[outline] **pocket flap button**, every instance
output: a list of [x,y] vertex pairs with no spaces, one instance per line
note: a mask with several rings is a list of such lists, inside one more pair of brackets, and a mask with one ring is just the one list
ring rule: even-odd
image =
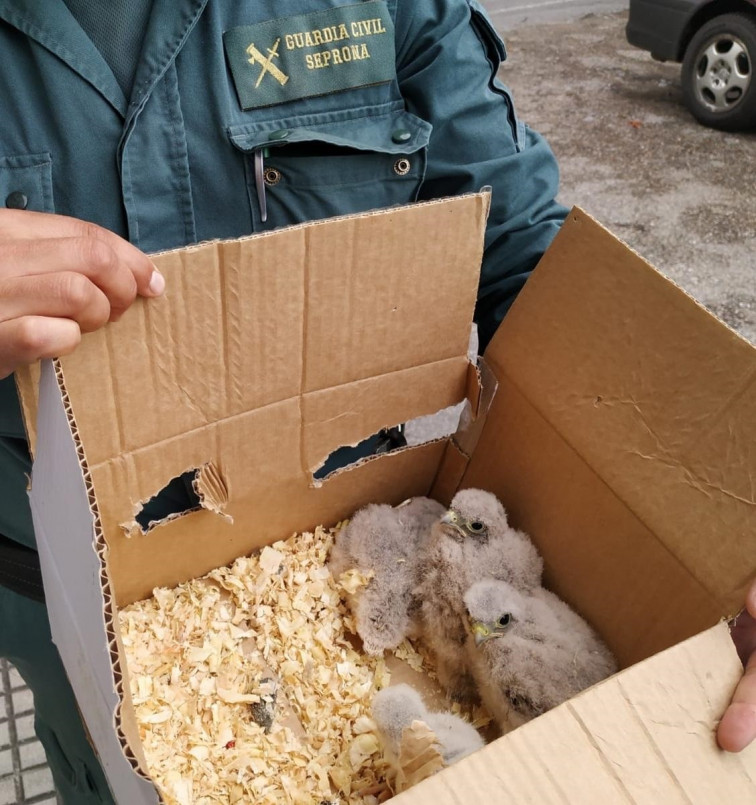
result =
[[28,204],[28,198],[22,191],[14,191],[9,194],[5,200],[5,206],[10,209],[16,209],[23,210],[27,208]]

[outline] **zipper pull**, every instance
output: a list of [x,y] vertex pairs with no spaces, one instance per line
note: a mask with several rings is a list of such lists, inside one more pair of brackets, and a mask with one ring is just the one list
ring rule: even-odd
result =
[[268,148],[257,148],[254,153],[254,163],[255,183],[261,220],[264,224],[267,220],[267,207],[264,176],[264,157],[267,156]]

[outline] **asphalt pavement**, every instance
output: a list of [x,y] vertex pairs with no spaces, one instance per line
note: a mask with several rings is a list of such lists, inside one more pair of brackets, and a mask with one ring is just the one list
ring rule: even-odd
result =
[[648,53],[630,46],[625,39],[627,10],[582,14],[579,2],[561,3],[549,12],[549,2],[535,3],[532,13],[566,13],[570,21],[540,22],[541,17],[521,20],[515,6],[506,7],[500,0],[483,0],[507,45],[508,57],[501,70],[501,79],[511,88],[519,117],[546,136],[561,166],[560,202],[584,209],[736,331],[756,345],[756,133],[733,134],[707,129],[694,121],[682,104],[679,64],[655,62]]

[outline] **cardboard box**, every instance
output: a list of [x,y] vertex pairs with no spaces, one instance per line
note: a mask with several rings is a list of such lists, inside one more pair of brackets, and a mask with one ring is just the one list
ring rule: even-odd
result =
[[[485,360],[498,384],[489,410],[466,354],[489,200],[481,194],[279,230],[234,242],[205,244],[156,256],[170,289],[162,300],[140,301],[118,324],[87,336],[76,354],[43,366],[31,498],[53,631],[91,735],[119,804],[157,803],[142,755],[130,703],[115,618],[116,608],[194,576],[296,531],[336,522],[370,500],[393,502],[428,492],[447,500],[458,486],[481,486],[499,495],[515,524],[530,533],[545,558],[545,583],[587,617],[614,650],[624,671],[399,796],[401,802],[511,801],[516,802],[756,802],[756,748],[735,756],[718,751],[712,733],[742,671],[722,619],[736,614],[756,568],[756,351],[581,211],[574,210],[486,352]],[[330,452],[387,427],[443,408],[468,397],[477,418],[460,436],[372,458],[319,484],[311,476]],[[192,469],[204,507],[142,534],[133,520],[138,509],[172,478]]]

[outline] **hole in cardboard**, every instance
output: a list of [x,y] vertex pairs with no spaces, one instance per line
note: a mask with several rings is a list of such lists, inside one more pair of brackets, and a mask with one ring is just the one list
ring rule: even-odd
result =
[[386,428],[354,445],[346,445],[338,448],[329,455],[323,463],[313,473],[314,481],[320,481],[337,472],[349,467],[355,466],[363,460],[372,456],[388,453],[406,446],[407,442],[404,434],[405,426],[400,425],[390,428]]
[[[382,430],[355,445],[344,445],[332,452],[313,472],[314,485],[319,486],[321,482],[329,476],[357,465],[370,457],[404,447],[412,447],[449,437],[466,429],[473,420],[473,410],[467,398],[458,404],[440,410],[432,414],[415,418],[404,424]],[[471,364],[477,365],[479,344],[477,325],[472,324],[468,346],[468,358]],[[490,405],[490,399],[495,391],[496,384],[487,379],[489,398],[484,410]],[[389,434],[400,430],[399,440]]]
[[197,475],[198,470],[190,470],[174,478],[161,490],[144,504],[136,515],[135,520],[142,533],[146,534],[159,524],[200,509],[200,499],[194,487],[194,481]]
[[412,447],[449,437],[457,431],[460,425],[465,421],[464,412],[470,409],[469,402],[465,400],[459,404],[445,408],[433,414],[420,417],[390,428],[386,428],[354,445],[346,445],[335,449],[313,473],[313,480],[319,482],[333,474],[355,466],[370,457],[383,454],[406,447]]
[[228,501],[228,491],[224,480],[212,462],[197,468],[189,470],[174,478],[156,494],[142,504],[131,523],[121,524],[128,537],[136,533],[147,534],[158,526],[188,514],[204,509],[215,513],[230,521],[231,517],[224,512]]

